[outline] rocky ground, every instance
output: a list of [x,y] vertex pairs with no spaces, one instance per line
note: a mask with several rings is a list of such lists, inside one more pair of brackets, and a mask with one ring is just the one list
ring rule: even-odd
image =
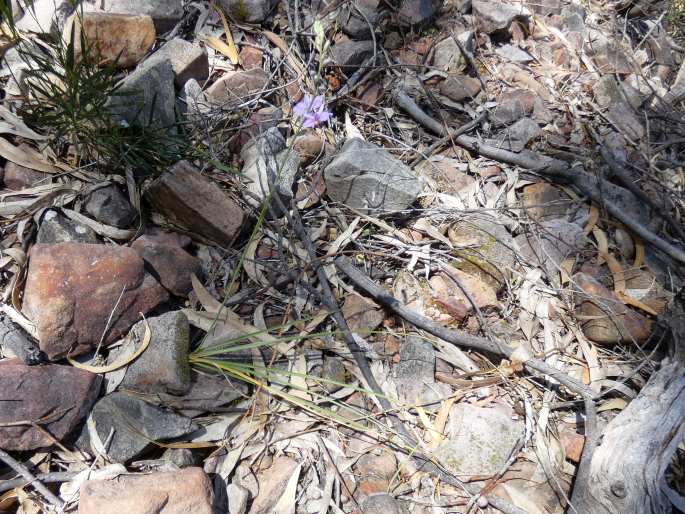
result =
[[[613,508],[588,505],[577,491],[589,478],[590,440],[626,424],[646,383],[674,348],[659,328],[683,283],[685,256],[684,206],[685,8],[682,3],[440,0],[377,1],[274,0],[103,0],[73,9],[66,0],[36,0],[32,10],[9,1],[16,22],[3,25],[2,50],[0,241],[0,512],[265,513],[639,512],[619,503],[630,496],[613,487]],[[654,416],[655,430],[673,428],[658,476],[675,506],[685,484],[682,418]],[[649,446],[650,441],[626,440],[625,452]],[[650,403],[676,406],[683,393]],[[684,387],[681,367],[672,382]]]

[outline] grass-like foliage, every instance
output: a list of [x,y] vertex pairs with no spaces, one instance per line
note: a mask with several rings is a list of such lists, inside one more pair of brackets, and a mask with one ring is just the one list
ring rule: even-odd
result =
[[46,132],[56,153],[61,156],[72,155],[76,165],[94,164],[109,173],[122,173],[129,169],[140,175],[150,175],[187,156],[189,147],[181,126],[167,127],[154,126],[149,120],[139,119],[129,125],[112,113],[111,99],[117,97],[117,106],[127,103],[134,105],[137,100],[136,92],[120,92],[120,76],[115,63],[103,61],[97,42],[87,40],[84,31],[79,31],[69,39],[53,38],[40,45],[20,42],[18,48],[20,56],[29,65],[23,76],[21,86],[25,90],[26,100],[21,109],[22,116],[34,129]]

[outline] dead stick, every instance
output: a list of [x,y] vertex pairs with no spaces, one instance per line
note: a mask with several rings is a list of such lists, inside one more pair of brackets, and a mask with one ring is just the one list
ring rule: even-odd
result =
[[[292,211],[288,212],[278,194],[271,196],[284,213],[288,222],[303,245],[309,256],[312,265],[317,275],[321,289],[321,298],[325,306],[331,311],[331,315],[343,334],[349,350],[358,366],[364,379],[377,398],[383,409],[393,421],[398,434],[414,449],[419,448],[419,444],[409,432],[398,416],[394,414],[394,410],[374,377],[363,351],[356,342],[334,295],[322,264],[316,253],[316,249],[303,224],[295,200],[291,202]],[[412,451],[411,458],[416,461],[422,471],[439,476],[443,481],[452,485],[466,489],[470,494],[481,496],[481,488],[474,484],[466,484],[438,467],[429,457],[423,455],[418,451]],[[489,503],[506,514],[526,514],[522,510],[493,495],[487,495]]]
[[[502,342],[472,335],[462,331],[446,328],[407,308],[370,279],[358,269],[346,257],[337,257],[334,262],[337,268],[347,275],[353,283],[375,299],[412,324],[417,327],[455,345],[510,358],[514,352],[514,348]],[[528,368],[554,379],[565,386],[570,390],[586,398],[595,398],[595,394],[591,389],[559,370],[538,359],[531,358],[522,363]]]
[[56,496],[30,472],[28,468],[5,452],[4,450],[0,449],[0,459],[13,469],[31,484],[50,504],[61,508],[65,504],[62,500]]
[[[484,144],[474,137],[464,135],[454,136],[453,141],[460,146],[468,150],[488,158],[534,171],[544,176],[563,181],[572,185],[599,205],[603,205],[608,212],[645,241],[670,256],[678,262],[685,264],[685,251],[678,248],[659,236],[629,215],[612,202],[602,197],[598,185],[597,179],[579,170],[572,168],[562,161],[528,152],[516,153]],[[438,135],[443,136],[448,135],[448,131],[437,121],[424,112],[406,92],[400,89],[395,92],[395,102],[414,119],[428,129]]]
[[[61,483],[70,481],[77,476],[78,472],[50,472],[48,473],[43,473],[35,475],[37,480],[43,483]],[[6,480],[0,481],[0,494],[18,487],[21,487],[32,482],[25,478],[18,478],[16,479]]]

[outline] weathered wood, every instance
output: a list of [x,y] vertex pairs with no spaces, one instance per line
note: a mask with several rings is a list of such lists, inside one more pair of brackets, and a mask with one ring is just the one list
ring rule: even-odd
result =
[[572,497],[572,503],[578,513],[589,514],[670,513],[677,509],[685,512],[685,499],[669,488],[665,478],[665,473],[678,446],[685,438],[685,367],[680,353],[685,336],[685,302],[681,293],[677,298],[663,318],[663,324],[668,325],[668,336],[674,345],[675,355],[663,361],[659,370],[653,374],[638,396],[618,415],[607,426],[601,435],[588,433],[587,447],[582,459]]

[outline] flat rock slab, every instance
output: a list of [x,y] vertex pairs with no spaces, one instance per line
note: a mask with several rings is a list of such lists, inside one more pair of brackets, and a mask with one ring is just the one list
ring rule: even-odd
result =
[[[54,440],[47,436],[46,432],[56,439],[61,440],[71,432],[87,414],[98,395],[101,382],[100,376],[70,366],[50,365],[28,366],[14,359],[0,362],[0,448],[12,451],[23,451],[52,446]],[[13,426],[4,426],[14,422],[39,422],[44,430],[40,430],[29,423]],[[41,423],[45,418],[50,421]]]
[[32,247],[29,257],[29,267],[24,295],[23,313],[35,323],[41,349],[52,361],[66,356],[84,353],[97,345],[105,333],[111,313],[114,313],[103,341],[105,345],[114,341],[140,319],[140,312],[146,313],[168,300],[169,295],[144,269],[144,260],[131,248],[77,243],[60,243],[51,245],[37,244]]
[[144,475],[122,475],[110,480],[89,480],[84,482],[80,489],[79,514],[131,514],[135,513],[156,514],[212,514],[213,490],[211,481],[201,468],[191,467],[175,472],[161,472]]
[[460,476],[492,475],[500,471],[523,434],[523,423],[519,420],[514,420],[513,410],[506,405],[496,405],[492,408],[480,407],[470,404],[460,403],[451,408],[447,430],[449,441],[441,445],[436,452],[436,456],[441,464],[449,471]]
[[340,152],[325,169],[324,174],[328,195],[334,200],[350,207],[368,212],[396,211],[406,209],[415,201],[422,189],[422,184],[409,167],[393,157],[387,150],[358,138],[347,139]]
[[150,185],[145,195],[155,208],[175,225],[192,234],[196,234],[209,241],[224,247],[229,247],[242,228],[244,217],[241,207],[226,193],[187,161],[179,161]]
[[[96,449],[104,452],[104,443],[113,431],[113,435],[106,451],[108,458],[113,462],[125,462],[138,456],[156,441],[161,441],[184,436],[197,428],[188,417],[179,415],[123,393],[112,393],[99,400],[94,406],[89,418],[89,422],[84,428],[76,444],[81,448],[92,452]],[[89,425],[93,427],[93,431],[89,431]]]

